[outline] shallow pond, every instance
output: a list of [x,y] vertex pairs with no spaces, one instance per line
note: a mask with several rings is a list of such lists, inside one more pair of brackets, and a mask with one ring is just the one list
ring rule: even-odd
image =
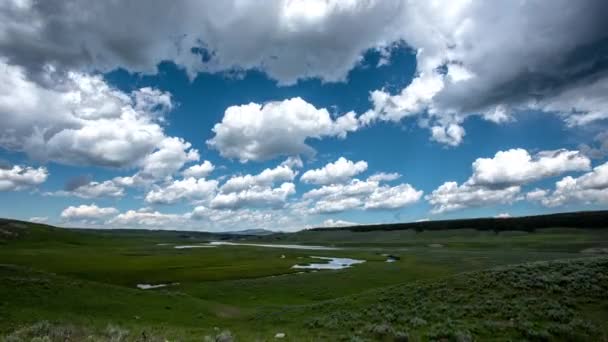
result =
[[313,263],[305,265],[295,265],[291,268],[302,269],[325,270],[335,270],[347,268],[351,267],[352,265],[364,263],[366,260],[362,260],[347,258],[323,257],[313,256],[310,257],[313,258],[328,261],[324,263]]
[[238,243],[222,241],[215,241],[208,244],[214,246],[228,245],[237,246],[249,246],[256,247],[277,248],[290,249],[313,250],[337,250],[341,248],[333,247],[322,246],[308,245],[286,244],[266,244],[244,243]]
[[137,284],[136,287],[140,289],[145,290],[161,288],[166,287],[172,285],[179,285],[179,283],[174,283],[170,284]]
[[184,245],[174,246],[175,249],[184,249],[201,248],[212,248],[216,247],[215,245],[203,244],[199,245]]

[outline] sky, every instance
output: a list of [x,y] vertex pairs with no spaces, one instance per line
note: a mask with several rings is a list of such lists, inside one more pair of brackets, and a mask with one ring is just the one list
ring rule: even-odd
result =
[[442,1],[368,0],[174,1],[147,0],[90,2],[75,0],[9,0],[0,2],[0,216],[72,227],[226,231],[258,228],[291,231],[307,228],[474,217],[506,217],[567,211],[607,209],[608,201],[608,26],[608,3],[600,0]]

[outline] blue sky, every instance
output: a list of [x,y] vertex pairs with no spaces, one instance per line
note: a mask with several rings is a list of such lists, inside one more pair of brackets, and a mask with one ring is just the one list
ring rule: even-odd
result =
[[[185,2],[174,10],[182,17],[160,22],[152,30],[140,30],[162,10],[162,3],[134,8],[141,12],[137,23],[117,14],[125,28],[106,27],[106,23],[78,22],[73,11],[125,12],[108,4],[96,9],[53,4],[62,15],[53,34],[43,28],[51,23],[50,9],[35,3],[10,2],[0,7],[1,18],[11,18],[0,26],[0,42],[0,119],[0,216],[68,226],[122,228],[187,229],[219,231],[255,228],[294,230],[307,227],[487,216],[515,216],[563,211],[604,209],[608,203],[608,135],[606,131],[608,78],[603,66],[606,37],[600,19],[575,30],[564,31],[584,8],[605,6],[595,0],[561,6],[549,2],[531,9],[528,1],[499,8],[473,2],[459,2],[451,11],[398,1],[355,1],[351,4],[317,0],[268,2],[277,14],[251,4],[226,3],[226,7]],[[190,18],[188,12],[228,11],[238,25],[231,28],[218,24],[212,17]],[[523,47],[503,32],[509,27],[514,35],[533,38]],[[42,25],[33,29],[24,18],[36,18]],[[546,35],[556,30],[564,34],[548,42]],[[490,20],[496,12],[504,16],[497,23]],[[534,19],[534,24],[523,27],[518,22]],[[424,14],[427,23],[410,20]],[[356,24],[365,18],[369,28]],[[173,25],[177,19],[192,25]],[[71,35],[68,46],[61,34]]]

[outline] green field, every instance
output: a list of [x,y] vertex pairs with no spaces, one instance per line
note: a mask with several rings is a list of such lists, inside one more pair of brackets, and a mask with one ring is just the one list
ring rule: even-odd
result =
[[[274,341],[276,333],[283,333],[288,341],[344,340],[423,341],[521,340],[596,341],[608,340],[608,242],[608,229],[575,229],[561,228],[500,232],[464,229],[427,231],[406,230],[380,231],[317,230],[257,237],[169,232],[67,230],[40,225],[3,221],[0,225],[0,336],[9,341],[51,340],[178,341]],[[235,246],[219,246],[212,248],[175,249],[175,245],[192,245],[223,239],[239,242],[324,245],[339,248],[334,250],[314,250]],[[355,258],[366,262],[341,270],[302,271],[291,267],[319,261],[310,256]],[[140,290],[136,284],[172,284],[164,288]],[[397,256],[399,260],[388,264],[386,254]]]

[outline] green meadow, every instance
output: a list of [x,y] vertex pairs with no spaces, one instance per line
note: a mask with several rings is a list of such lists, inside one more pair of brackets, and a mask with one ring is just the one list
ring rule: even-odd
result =
[[[14,221],[1,221],[0,226],[0,336],[7,341],[166,341],[333,341],[435,341],[513,340],[600,341],[608,339],[608,229],[547,228],[530,231],[491,231],[467,229],[422,231],[408,229],[387,231],[314,230],[257,237],[163,231],[71,230]],[[312,256],[355,259],[366,261],[343,269],[325,271],[293,267],[325,262]],[[236,243],[320,245],[335,249],[313,250],[234,245],[208,246],[208,242],[221,240]],[[137,284],[168,285],[152,289],[138,289]],[[178,246],[205,246],[200,248],[174,248]]]

